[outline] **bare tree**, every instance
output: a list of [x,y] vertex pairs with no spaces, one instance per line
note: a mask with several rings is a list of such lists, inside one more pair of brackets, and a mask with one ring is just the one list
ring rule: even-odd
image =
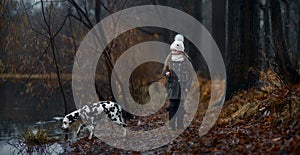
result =
[[293,67],[291,61],[289,57],[288,50],[289,49],[287,44],[285,32],[284,23],[282,14],[281,9],[281,5],[280,0],[272,0],[271,2],[270,0],[271,10],[272,31],[272,34],[273,42],[275,49],[275,53],[277,62],[279,65],[280,73],[278,73],[287,84],[295,84],[300,82],[300,76],[297,72]]
[[[297,9],[298,13],[298,28],[297,39],[298,37],[297,42],[297,50],[298,50],[295,56],[297,58],[299,58],[300,56],[300,14],[299,16],[300,12],[300,0],[297,1],[298,3],[297,2],[298,6],[298,11]],[[297,61],[297,66],[298,70],[300,66],[300,62],[298,59]]]
[[255,86],[259,79],[259,71],[263,70],[269,67],[275,71],[281,78],[283,83],[290,84],[300,83],[300,79],[299,75],[292,64],[289,55],[289,48],[287,43],[286,30],[283,18],[282,8],[280,0],[265,0],[267,1],[259,0],[247,1],[237,0],[227,1],[228,6],[227,11],[227,37],[228,39],[226,45],[226,60],[228,80],[228,88],[227,93],[229,98],[231,93],[239,89]]
[[[227,31],[226,52],[226,66],[228,82],[227,87],[227,98],[231,96],[236,90],[246,88],[249,79],[247,79],[248,73],[250,67],[256,67],[252,66],[256,61],[257,53],[257,47],[250,47],[253,46],[257,46],[257,39],[253,38],[253,29],[252,25],[253,25],[252,19],[254,15],[255,11],[253,11],[254,6],[256,6],[256,1],[251,1],[234,0],[230,1],[227,1],[227,12]],[[252,83],[257,82],[251,77]]]

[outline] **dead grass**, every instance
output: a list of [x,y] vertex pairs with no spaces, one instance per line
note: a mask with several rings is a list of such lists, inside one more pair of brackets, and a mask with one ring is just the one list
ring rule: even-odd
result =
[[50,128],[45,129],[39,128],[35,129],[31,127],[28,127],[27,129],[22,132],[21,133],[18,137],[21,141],[28,146],[32,146],[43,145],[55,142],[55,139],[51,138],[49,135]]

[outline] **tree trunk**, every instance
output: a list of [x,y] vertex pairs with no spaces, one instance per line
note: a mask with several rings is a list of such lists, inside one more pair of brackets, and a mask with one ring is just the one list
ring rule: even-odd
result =
[[[111,86],[111,74],[113,66],[113,63],[109,52],[107,48],[105,48],[103,53],[105,58],[106,66],[108,74],[108,85]],[[95,0],[95,18],[97,23],[99,23],[101,20],[101,0]],[[100,93],[100,89],[97,82],[95,82],[95,87],[97,95],[99,100],[105,100],[109,98],[109,96],[104,96]],[[103,38],[99,38],[99,43],[105,45],[107,44],[107,41],[105,37],[101,37]],[[104,31],[102,27],[102,25],[99,30],[102,36],[104,35]],[[113,97],[111,100],[115,101],[115,99]],[[112,95],[112,92],[111,93]]]
[[103,0],[95,0],[95,17],[96,23],[99,23],[101,20],[101,1]]
[[254,18],[256,25],[255,27],[258,27],[254,30],[255,32],[254,36],[255,34],[257,37],[257,63],[256,67],[260,70],[265,70],[267,66],[266,64],[266,60],[265,53],[266,52],[265,45],[265,24],[264,17],[265,17],[264,13],[264,9],[266,1],[264,0],[257,0],[257,2],[255,8],[255,14]]
[[240,66],[243,71],[242,72],[242,80],[245,80],[246,82],[243,88],[247,88],[253,86],[258,81],[257,76],[253,69],[252,71],[250,68],[255,68],[257,64],[256,65],[257,55],[257,50],[258,52],[257,45],[258,40],[257,31],[257,23],[258,21],[254,19],[256,12],[254,9],[257,2],[257,0],[254,0],[250,1],[245,1],[241,2],[242,6],[242,10],[241,27],[242,25],[241,31],[242,29],[241,38],[242,44],[241,49],[242,59],[240,63],[241,64]]
[[194,13],[195,13],[194,17],[200,22],[202,22],[202,0],[195,0],[194,3]]
[[261,64],[260,61],[258,52],[259,50],[259,36],[263,34],[259,28],[258,2],[258,0],[251,1],[235,0],[228,1],[227,24],[226,58],[227,80],[228,78],[227,87],[227,100],[231,95],[232,93],[240,89],[244,89],[253,86],[259,79],[256,70],[251,68],[257,68]]
[[[297,42],[297,51],[295,55],[295,56],[297,60],[296,59],[297,63],[296,61],[297,65],[296,64],[297,67],[295,68],[299,69],[300,67],[300,63],[299,59],[300,55],[300,16],[298,13],[298,27]],[[298,0],[298,12],[300,12],[300,3],[299,5],[300,1],[300,0]]]
[[292,66],[288,53],[288,49],[286,40],[284,24],[281,11],[281,7],[280,0],[272,0],[270,1],[271,7],[271,13],[272,27],[272,31],[273,35],[272,36],[274,43],[276,59],[280,69],[280,73],[278,74],[281,74],[284,81],[288,84],[295,84],[300,82],[300,76],[297,72]]
[[227,35],[228,41],[227,39],[226,55],[227,55],[225,63],[226,63],[227,79],[227,87],[226,98],[228,99],[234,92],[243,81],[244,80],[240,80],[242,76],[241,75],[243,70],[239,71],[240,69],[236,67],[240,66],[239,62],[241,59],[241,50],[240,52],[241,46],[241,16],[240,1],[238,0],[228,0],[227,19]]
[[[287,46],[290,47],[290,36],[289,38],[290,30],[290,1],[288,0],[281,0],[284,2],[285,6],[285,23],[284,21],[285,34],[286,38]],[[288,52],[290,52],[290,49],[288,49]]]
[[226,1],[224,0],[213,0],[212,3],[212,34],[224,58],[225,50],[225,29],[226,29],[225,25],[226,5]]
[[[112,53],[111,55],[112,50],[110,49],[113,47],[108,45],[106,49],[105,47],[103,54],[105,59],[107,71],[108,73],[108,84],[110,88],[111,86],[111,76],[114,64],[115,63],[112,58]],[[111,88],[110,89],[109,87],[111,96],[104,96],[100,93],[100,89],[96,81],[95,83],[95,87],[97,95],[100,101],[101,100],[107,100],[116,101],[116,98],[115,100],[114,95]],[[101,20],[101,9],[102,5],[101,0],[95,0],[95,18],[97,23],[99,23]],[[133,118],[133,115],[124,110],[122,113],[123,118],[126,120]],[[107,45],[108,42],[105,37],[100,38],[102,39],[99,38],[100,43],[104,45]],[[104,31],[102,26],[101,25],[99,31],[104,37]],[[120,84],[121,82],[117,76],[115,82]],[[125,99],[123,97],[123,106],[128,106],[126,103]],[[126,89],[121,85],[120,86],[123,93]],[[122,9],[126,4],[126,0],[122,4]],[[110,43],[110,45],[114,44],[115,43]]]
[[265,59],[263,59],[264,46],[264,40],[263,17],[263,10],[262,12],[260,5],[261,7],[262,0],[254,0],[250,1],[246,1],[245,4],[246,5],[245,10],[245,14],[244,18],[248,20],[244,22],[243,22],[246,26],[244,31],[246,42],[244,43],[248,46],[242,46],[243,48],[247,48],[246,53],[249,57],[249,61],[246,65],[247,73],[247,83],[246,88],[253,87],[251,86],[256,86],[258,81],[259,81],[259,71],[263,69],[262,65],[263,66]]
[[279,72],[279,67],[277,63],[276,64],[274,48],[272,37],[272,32],[271,15],[271,11],[270,0],[266,0],[266,4],[263,6],[264,10],[264,20],[265,38],[265,57],[267,61],[267,68],[272,68],[275,72]]

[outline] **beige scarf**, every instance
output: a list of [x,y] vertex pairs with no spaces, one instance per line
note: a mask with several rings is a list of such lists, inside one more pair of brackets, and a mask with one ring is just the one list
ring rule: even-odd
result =
[[184,56],[181,54],[176,55],[172,54],[171,59],[171,61],[177,62],[181,62],[184,61]]

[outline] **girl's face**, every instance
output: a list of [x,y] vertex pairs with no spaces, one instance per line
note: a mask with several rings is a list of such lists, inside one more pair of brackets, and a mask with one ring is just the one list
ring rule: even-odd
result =
[[171,52],[173,55],[177,55],[181,53],[181,52],[176,50],[172,50]]

